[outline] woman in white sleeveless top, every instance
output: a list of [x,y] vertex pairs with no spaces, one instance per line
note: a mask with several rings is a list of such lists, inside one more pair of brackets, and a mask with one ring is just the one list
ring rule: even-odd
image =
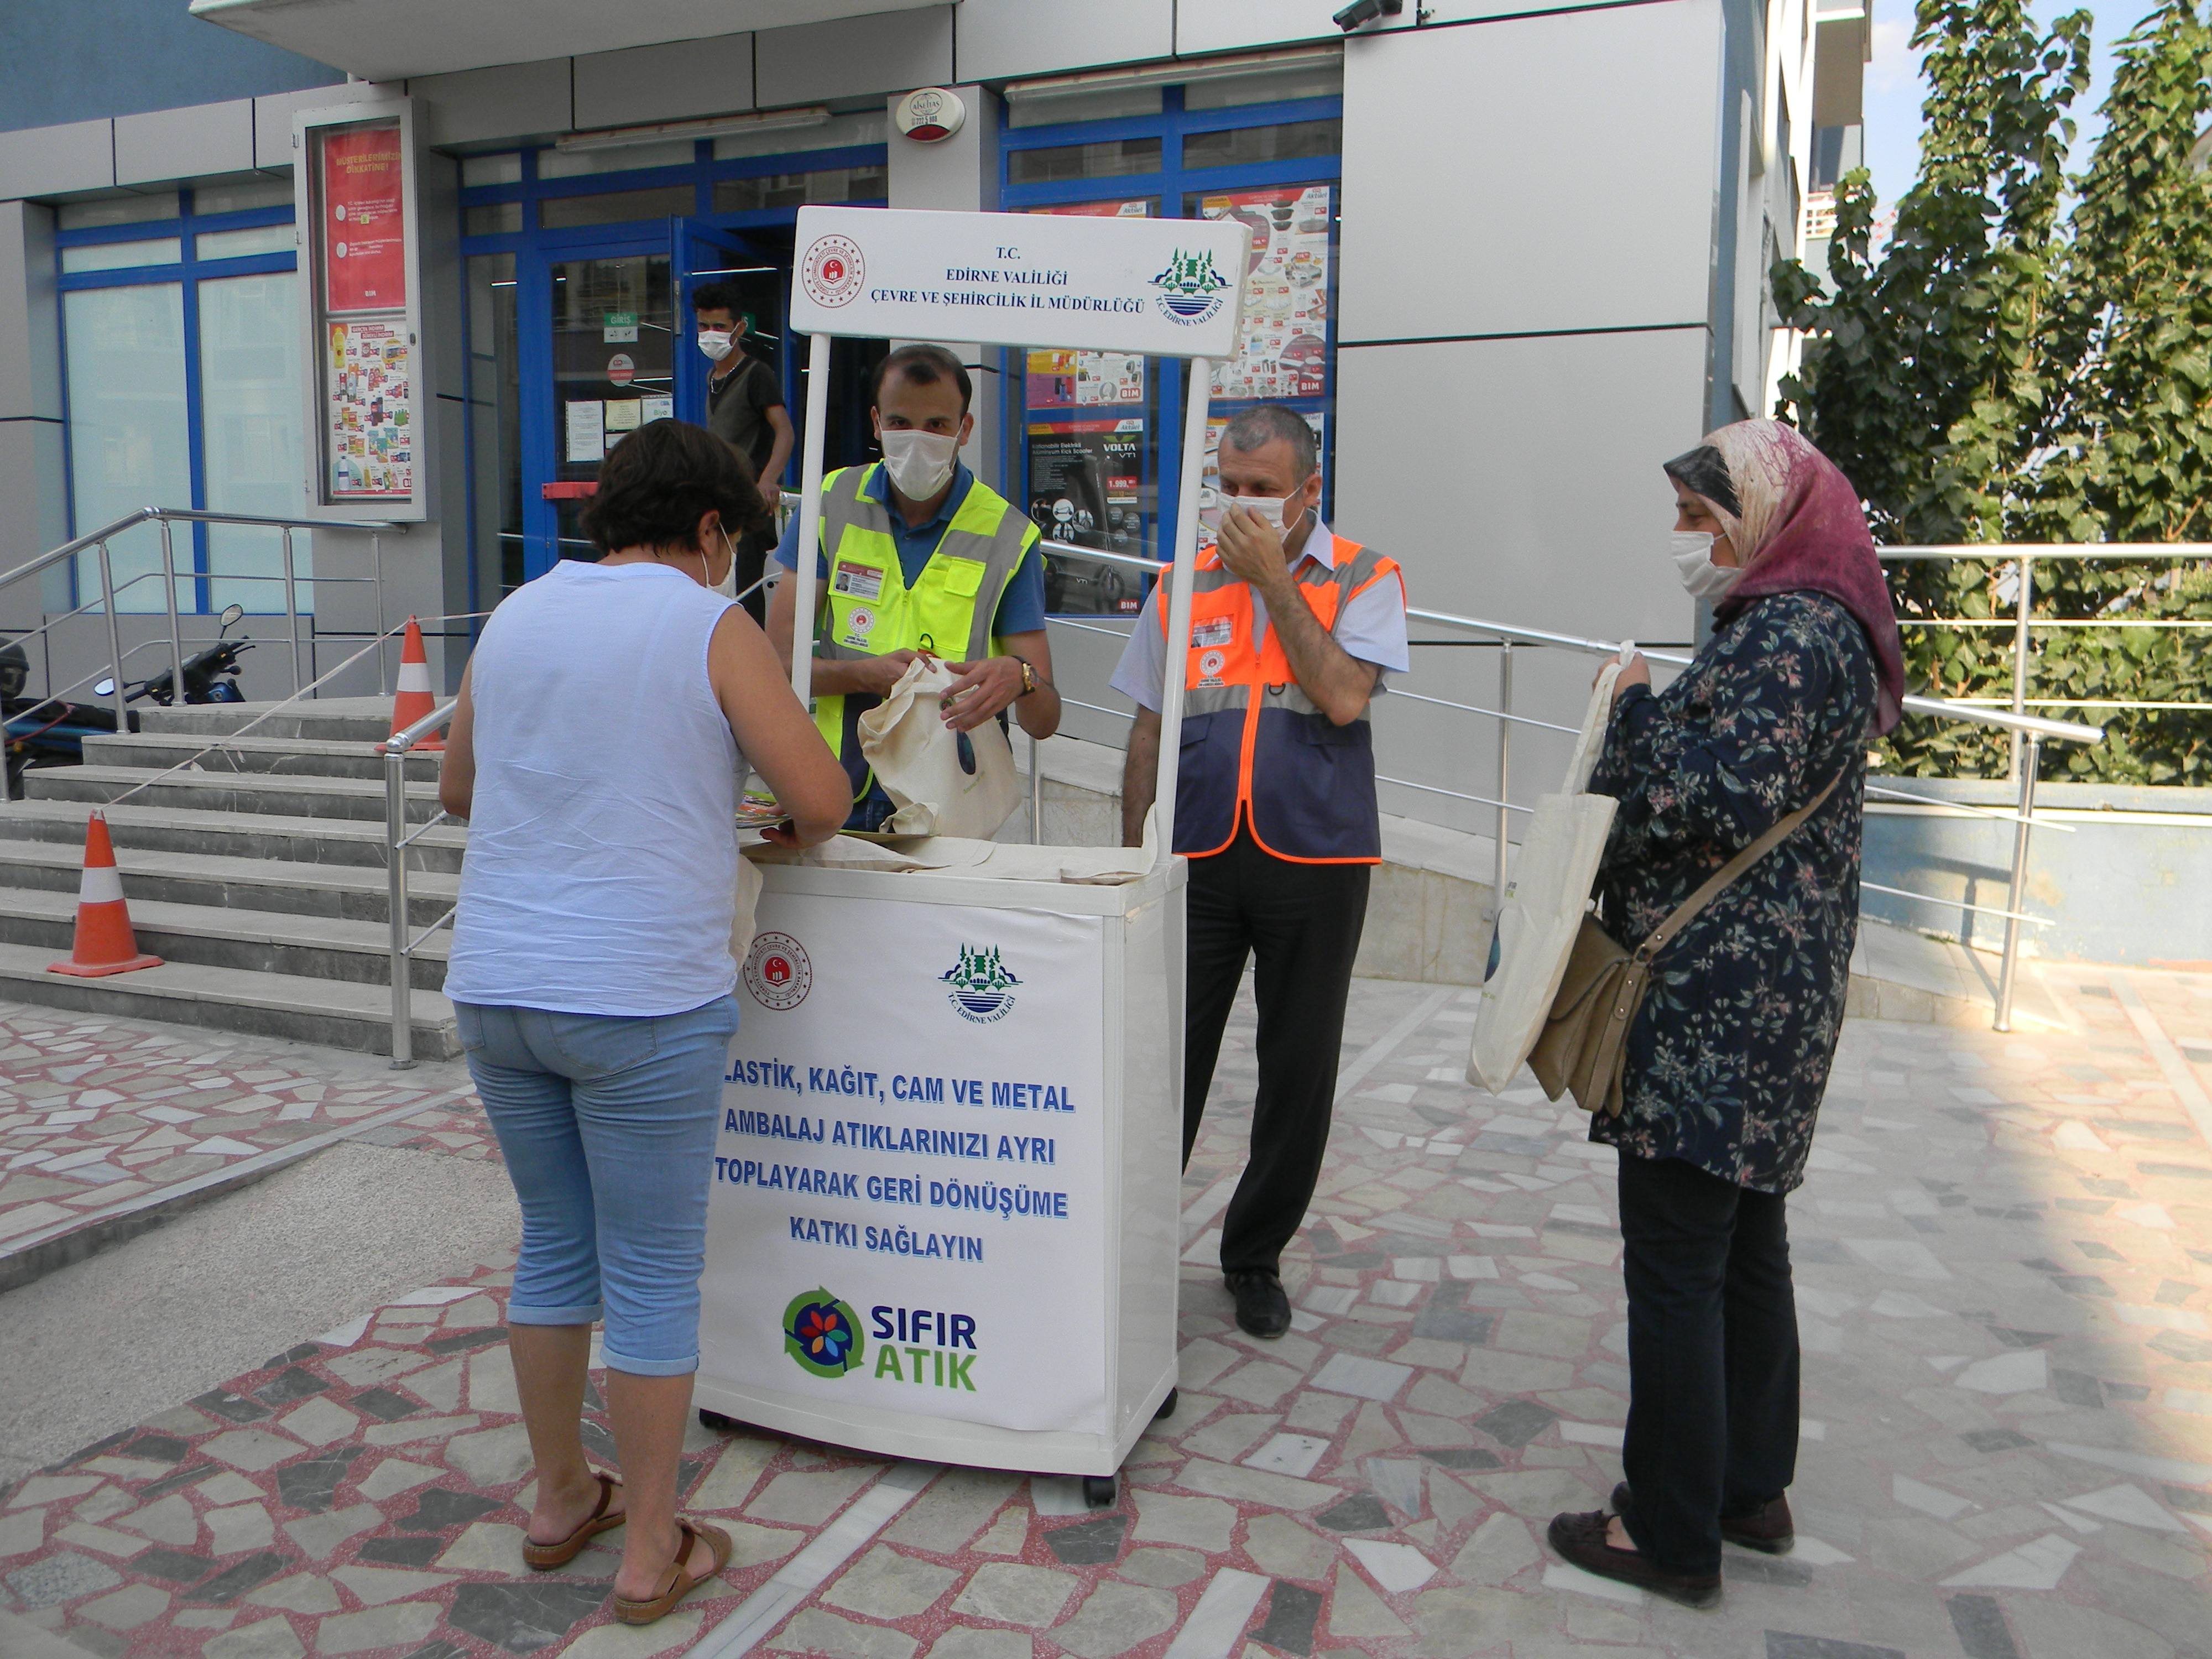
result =
[[[734,813],[749,761],[792,815],[771,838],[805,846],[831,836],[850,807],[847,777],[784,680],[775,652],[744,610],[712,590],[730,574],[732,538],[761,531],[767,515],[749,466],[703,429],[663,420],[639,428],[611,453],[583,524],[604,555],[597,562],[564,562],[510,596],[488,621],[459,693],[439,793],[447,811],[471,821],[447,992],[523,1212],[523,1242],[508,1310],[511,1352],[538,1479],[524,1559],[540,1571],[565,1565],[599,1532],[629,1522],[615,1588],[617,1619],[648,1623],[727,1564],[728,1535],[675,1516],[678,1455],[690,1410],[708,1188],[727,1049],[739,1022],[730,941],[737,872]],[[592,1470],[579,1434],[592,1322],[604,1318],[608,1395],[623,1480]]]

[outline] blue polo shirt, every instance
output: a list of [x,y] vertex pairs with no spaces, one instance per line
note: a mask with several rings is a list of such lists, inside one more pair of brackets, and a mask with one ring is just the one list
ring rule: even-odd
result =
[[[862,495],[885,507],[906,586],[911,589],[942,540],[954,516],[977,481],[966,465],[956,462],[951,485],[936,514],[919,526],[912,526],[890,501],[889,472],[878,466],[863,487]],[[1046,626],[1044,575],[1041,548],[1033,543],[1005,588],[991,633],[1000,637],[1042,631]],[[796,570],[799,517],[794,513],[787,525],[775,558],[787,569]],[[829,576],[828,561],[817,552],[817,582],[826,583]]]

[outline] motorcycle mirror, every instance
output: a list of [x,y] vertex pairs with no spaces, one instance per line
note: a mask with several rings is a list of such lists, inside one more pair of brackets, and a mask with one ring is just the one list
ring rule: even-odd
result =
[[220,615],[220,623],[222,629],[226,631],[231,626],[234,625],[243,618],[245,612],[241,605],[234,603],[227,606]]
[[115,690],[115,682],[111,678],[104,678],[94,684],[94,690],[96,696],[112,696]]

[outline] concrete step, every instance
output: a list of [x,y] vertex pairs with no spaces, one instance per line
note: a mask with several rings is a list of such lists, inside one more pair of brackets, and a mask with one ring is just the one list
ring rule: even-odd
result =
[[[383,780],[386,759],[374,742],[256,735],[240,737],[143,732],[86,738],[83,747],[85,763],[99,766],[162,770],[191,762],[204,772]],[[409,781],[436,782],[441,759],[436,752],[408,755],[404,763]]]
[[[256,814],[142,805],[144,797],[106,810],[112,838],[120,855],[131,850],[160,854],[205,854],[272,863],[374,870],[380,888],[385,866],[384,822]],[[0,803],[0,846],[20,841],[64,844],[81,857],[88,808],[76,799],[33,799]],[[468,837],[464,825],[441,824],[422,832],[410,848],[410,871],[457,874]]]
[[[88,765],[78,767],[35,769],[24,775],[27,799],[104,805],[134,789],[133,801],[155,806],[382,823],[386,815],[385,785],[379,780],[198,771],[163,772],[152,769]],[[407,786],[406,813],[409,823],[424,823],[440,811],[434,786],[415,782]]]
[[230,735],[252,726],[251,736],[372,743],[386,738],[391,728],[391,697],[316,698],[285,706],[266,702],[234,704],[191,705],[166,708],[144,704],[134,705],[143,731],[177,735]]
[[[289,863],[254,857],[125,848],[118,859],[125,894],[131,901],[207,906],[329,918],[384,925],[390,913],[387,882],[382,868],[324,863]],[[0,838],[0,888],[76,894],[78,890],[82,852],[76,842]],[[409,912],[413,927],[418,929],[436,921],[456,901],[459,876],[410,869]]]
[[[333,918],[157,902],[131,903],[131,916],[140,950],[176,963],[381,988],[389,985],[389,929],[384,925]],[[72,944],[77,901],[76,893],[0,888],[0,942],[41,947],[53,955],[67,956]],[[420,991],[442,988],[451,932],[441,930],[420,944],[410,964],[410,983]]]
[[[390,1054],[391,997],[386,987],[173,962],[155,969],[90,981],[46,972],[57,953],[47,947],[0,941],[0,999],[112,1017],[151,1019],[303,1042],[372,1054]],[[434,990],[413,992],[410,1023],[415,1053],[422,1058],[451,1059],[461,1053],[450,1002]]]

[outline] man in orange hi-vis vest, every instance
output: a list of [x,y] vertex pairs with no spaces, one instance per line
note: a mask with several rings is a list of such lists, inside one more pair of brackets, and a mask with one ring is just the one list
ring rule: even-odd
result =
[[1218,543],[1198,556],[1188,641],[1167,641],[1164,590],[1149,598],[1111,684],[1140,705],[1130,732],[1123,785],[1124,842],[1139,845],[1154,793],[1164,677],[1172,663],[1187,685],[1172,847],[1188,859],[1184,1159],[1197,1135],[1223,1033],[1248,954],[1255,959],[1258,1075],[1249,1162],[1224,1218],[1221,1262],[1241,1328],[1258,1337],[1280,1336],[1290,1326],[1290,1308],[1279,1279],[1279,1254],[1304,1220],[1328,1137],[1348,988],[1381,842],[1368,708],[1388,672],[1409,667],[1403,582],[1395,562],[1332,532],[1318,517],[1322,484],[1315,434],[1301,414],[1277,404],[1243,410],[1226,425],[1218,452]]

